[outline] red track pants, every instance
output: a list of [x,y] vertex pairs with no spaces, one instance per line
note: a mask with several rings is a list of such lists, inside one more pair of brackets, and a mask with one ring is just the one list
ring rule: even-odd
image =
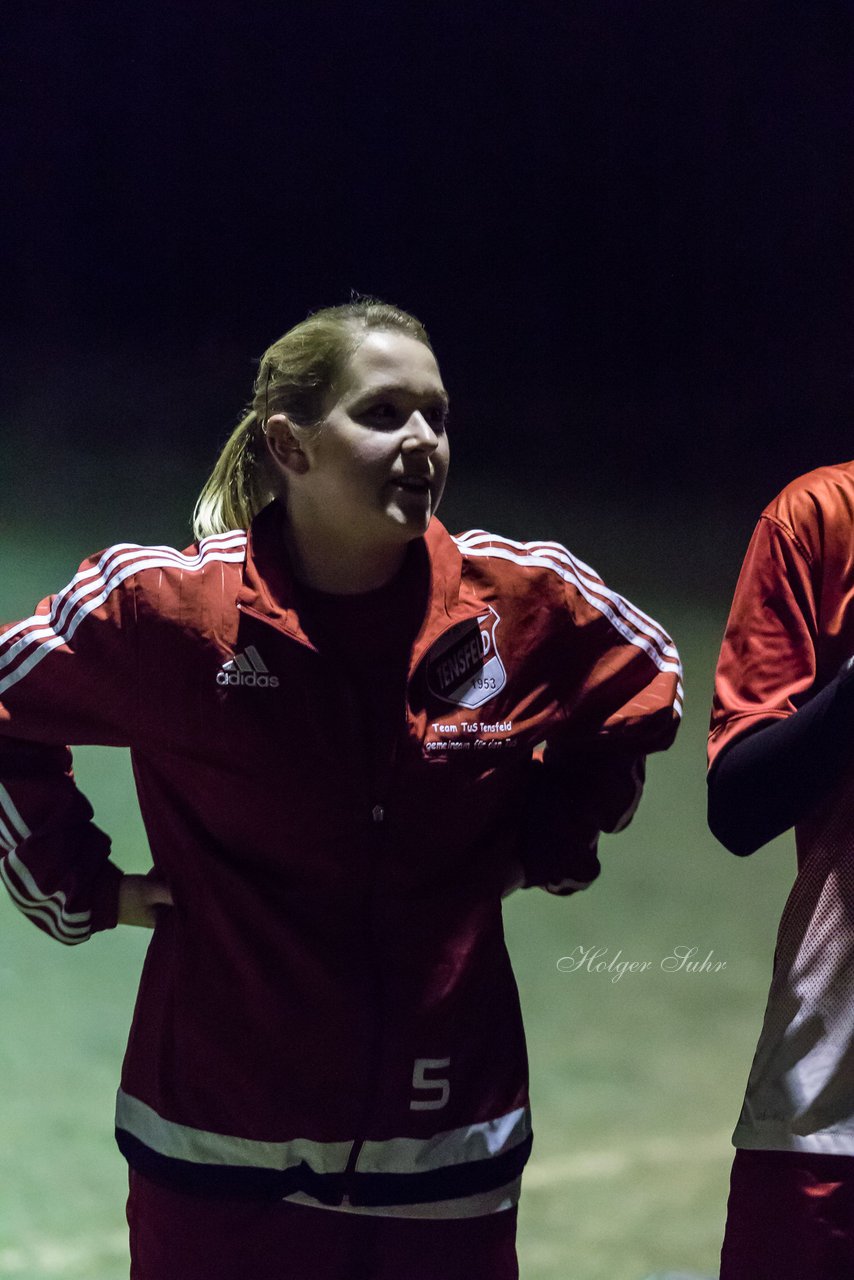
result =
[[367,1216],[290,1204],[207,1198],[165,1188],[131,1170],[128,1207],[131,1253],[131,1280],[519,1280],[515,1247],[516,1209],[473,1219],[425,1220]]
[[758,1151],[738,1149],[733,1163],[726,1230],[721,1257],[720,1280],[851,1280],[854,1276],[854,1157],[783,1151]]

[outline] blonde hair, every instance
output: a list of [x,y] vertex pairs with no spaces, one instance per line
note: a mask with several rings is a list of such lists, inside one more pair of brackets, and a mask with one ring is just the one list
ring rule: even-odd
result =
[[321,428],[328,394],[338,373],[371,330],[400,331],[432,349],[426,330],[415,317],[375,298],[358,297],[347,304],[317,310],[273,343],[260,359],[251,401],[223,448],[194,508],[193,528],[196,538],[248,527],[257,513],[280,493],[281,485],[269,462],[265,438],[266,422],[273,412],[285,413],[297,433]]

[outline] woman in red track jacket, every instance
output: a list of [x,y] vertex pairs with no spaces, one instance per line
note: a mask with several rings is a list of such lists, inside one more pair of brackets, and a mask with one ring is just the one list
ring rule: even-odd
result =
[[[434,517],[448,467],[447,396],[425,332],[413,318],[381,303],[361,302],[316,313],[271,347],[261,361],[253,404],[227,445],[197,507],[198,543],[187,551],[121,544],[86,563],[68,587],[0,636],[0,875],[17,906],[54,939],[73,945],[120,921],[156,925],[144,969],[118,1097],[117,1142],[131,1165],[131,1274],[141,1280],[291,1276],[495,1280],[515,1276],[515,1204],[531,1144],[524,1041],[516,990],[502,936],[500,897],[515,882],[571,893],[597,876],[596,837],[627,823],[640,796],[644,755],[670,745],[679,712],[679,660],[667,635],[556,542],[520,543],[479,531],[452,538]],[[155,869],[151,877],[123,876],[72,777],[67,742],[129,746]]]

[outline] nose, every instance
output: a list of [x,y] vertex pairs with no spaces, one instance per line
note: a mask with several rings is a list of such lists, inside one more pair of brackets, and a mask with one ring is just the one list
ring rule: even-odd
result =
[[435,430],[420,411],[416,410],[408,420],[404,447],[414,451],[432,452],[438,447],[439,437]]

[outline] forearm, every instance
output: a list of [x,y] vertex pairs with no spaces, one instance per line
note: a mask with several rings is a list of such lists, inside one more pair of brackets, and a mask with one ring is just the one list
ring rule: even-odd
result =
[[835,786],[853,757],[851,721],[854,710],[854,668],[846,663],[836,678],[811,700],[787,718],[762,723],[761,727],[749,730],[724,749],[711,768],[708,778],[708,824],[714,835],[727,849],[740,856],[748,855],[805,818]]
[[120,871],[109,859],[110,839],[92,822],[92,807],[73,782],[70,754],[64,749],[0,737],[0,878],[17,908],[47,934],[69,946],[84,941],[94,932],[113,927],[117,920]]

